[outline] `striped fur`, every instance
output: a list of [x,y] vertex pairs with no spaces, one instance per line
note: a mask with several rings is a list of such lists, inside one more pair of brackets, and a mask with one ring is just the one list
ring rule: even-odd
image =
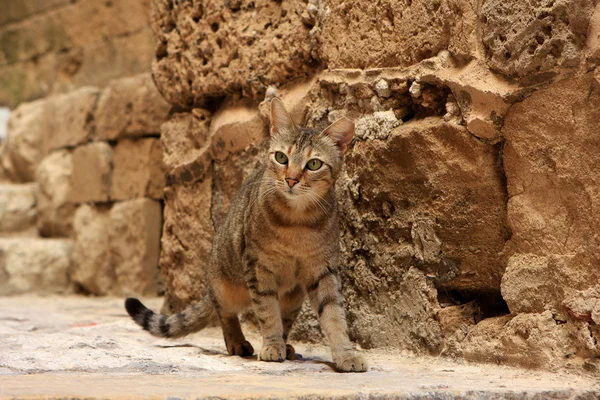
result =
[[[354,133],[354,125],[349,120],[339,120],[322,132],[296,127],[280,101],[276,98],[271,105],[271,141],[267,163],[246,180],[233,201],[226,219],[215,235],[210,259],[205,269],[209,294],[205,300],[189,307],[179,314],[168,317],[155,314],[135,299],[128,299],[125,307],[134,320],[153,335],[163,337],[179,337],[202,329],[215,316],[220,322],[229,355],[252,355],[254,350],[241,331],[238,314],[251,307],[260,323],[263,342],[258,358],[265,361],[282,361],[296,357],[292,346],[286,343],[289,333],[307,295],[328,340],[337,369],[346,372],[367,371],[367,364],[361,356],[356,354],[348,337],[338,270],[339,240],[338,215],[334,184],[342,166],[344,152]],[[308,163],[312,158],[321,161],[320,168],[309,170]]]

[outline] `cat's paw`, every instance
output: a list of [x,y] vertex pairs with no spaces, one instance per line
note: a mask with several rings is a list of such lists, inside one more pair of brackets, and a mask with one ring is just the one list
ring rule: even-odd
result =
[[252,345],[247,341],[244,341],[244,342],[232,344],[227,346],[229,355],[235,355],[243,357],[250,356],[254,355],[254,350]]
[[268,345],[264,346],[261,350],[258,358],[262,361],[283,362],[286,357],[286,346],[283,344],[279,345]]
[[368,366],[366,360],[362,356],[353,354],[348,354],[350,355],[343,356],[336,360],[335,359],[336,367],[337,371],[342,372],[364,372],[368,371]]
[[286,344],[286,359],[289,360],[295,360],[296,356],[296,354],[295,350],[293,346],[289,344]]

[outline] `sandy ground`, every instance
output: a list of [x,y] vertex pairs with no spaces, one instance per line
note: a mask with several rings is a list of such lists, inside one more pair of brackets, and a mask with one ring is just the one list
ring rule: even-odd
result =
[[[229,357],[225,355],[220,330],[213,328],[182,339],[170,341],[153,338],[134,324],[125,313],[121,299],[72,297],[0,297],[0,399],[83,398],[133,399],[139,398],[176,399],[231,398],[357,398],[444,399],[513,399],[528,398],[545,399],[600,398],[600,382],[572,374],[555,374],[486,365],[475,365],[453,362],[447,359],[412,357],[387,349],[364,351],[372,370],[362,374],[342,374],[332,371],[328,349],[323,346],[295,344],[297,352],[303,355],[296,360],[279,363],[264,363],[252,358]],[[161,299],[150,299],[145,302],[154,309],[160,308]],[[256,350],[260,345],[260,338],[252,332],[249,337]]]

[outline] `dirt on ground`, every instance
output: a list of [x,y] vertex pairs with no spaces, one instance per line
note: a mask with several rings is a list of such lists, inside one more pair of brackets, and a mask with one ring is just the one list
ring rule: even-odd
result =
[[[597,398],[600,394],[600,382],[579,375],[566,373],[556,374],[489,365],[478,365],[441,358],[416,357],[390,349],[379,349],[363,351],[371,366],[370,372],[359,374],[341,374],[333,371],[329,351],[325,346],[293,343],[299,355],[296,360],[282,363],[257,362],[256,357],[243,358],[226,356],[219,328],[212,328],[179,340],[157,339],[144,332],[126,316],[121,298],[47,297],[1,297],[0,320],[0,399],[30,399],[87,398],[119,399],[157,398],[184,399],[225,398],[333,398],[464,399],[584,399]],[[256,331],[247,333],[256,350],[260,345],[260,338]],[[155,298],[145,300],[150,307],[158,309],[163,299]]]

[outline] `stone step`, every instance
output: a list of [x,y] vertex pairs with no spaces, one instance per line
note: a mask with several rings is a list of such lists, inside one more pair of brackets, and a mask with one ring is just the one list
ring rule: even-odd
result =
[[68,239],[11,238],[0,238],[0,295],[27,293],[36,293],[43,294],[68,292],[70,280],[69,275],[72,263],[72,257],[73,241]]
[[36,233],[38,186],[36,183],[21,184],[15,184],[5,183],[0,185],[0,233],[3,237],[7,234],[20,234],[20,236],[32,234]]

